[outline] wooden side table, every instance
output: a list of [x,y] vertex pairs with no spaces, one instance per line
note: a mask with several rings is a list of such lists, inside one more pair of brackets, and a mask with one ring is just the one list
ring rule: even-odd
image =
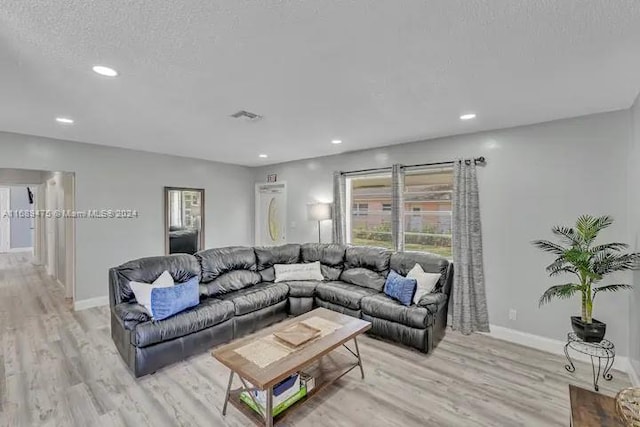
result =
[[615,399],[574,385],[569,385],[569,389],[571,410],[571,416],[570,425],[573,427],[624,427],[623,423],[617,415],[616,410]]

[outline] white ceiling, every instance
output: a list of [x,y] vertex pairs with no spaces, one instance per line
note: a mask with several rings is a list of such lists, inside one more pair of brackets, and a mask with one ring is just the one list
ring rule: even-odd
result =
[[[640,87],[640,0],[496,0],[486,1],[472,0],[262,0],[186,1],[164,0],[0,0],[0,130],[194,157],[253,166],[474,131],[513,126],[630,107]],[[117,79],[102,78],[90,70],[94,64],[110,65],[121,73]],[[248,122],[228,117],[242,108],[265,116],[260,122]],[[55,123],[55,116],[71,116],[77,121],[72,127]],[[464,123],[457,118],[464,112],[477,112],[478,119]],[[329,143],[335,137],[345,141],[341,146]],[[258,159],[258,153],[269,153],[269,159]]]

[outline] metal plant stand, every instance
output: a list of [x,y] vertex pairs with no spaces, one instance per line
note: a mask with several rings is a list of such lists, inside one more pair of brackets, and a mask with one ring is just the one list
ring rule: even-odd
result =
[[[615,358],[615,347],[613,343],[608,340],[604,339],[600,342],[586,342],[579,338],[574,332],[569,332],[567,338],[567,342],[564,348],[565,355],[569,363],[565,365],[565,369],[570,372],[574,372],[575,368],[574,364],[569,354],[569,348],[575,351],[589,356],[591,360],[593,377],[593,382],[595,391],[599,391],[598,382],[601,374],[604,379],[609,381],[613,378],[610,372],[613,366]],[[597,358],[597,370],[596,367],[596,360]]]

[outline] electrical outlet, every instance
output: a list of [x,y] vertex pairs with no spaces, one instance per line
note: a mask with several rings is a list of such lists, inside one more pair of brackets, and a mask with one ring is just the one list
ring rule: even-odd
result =
[[517,310],[513,309],[509,309],[509,320],[517,320]]

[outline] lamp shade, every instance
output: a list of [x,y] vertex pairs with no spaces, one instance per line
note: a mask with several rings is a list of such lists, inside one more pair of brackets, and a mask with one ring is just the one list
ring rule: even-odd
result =
[[307,206],[307,216],[308,220],[320,221],[325,220],[331,219],[332,217],[331,203],[319,203],[309,203]]

